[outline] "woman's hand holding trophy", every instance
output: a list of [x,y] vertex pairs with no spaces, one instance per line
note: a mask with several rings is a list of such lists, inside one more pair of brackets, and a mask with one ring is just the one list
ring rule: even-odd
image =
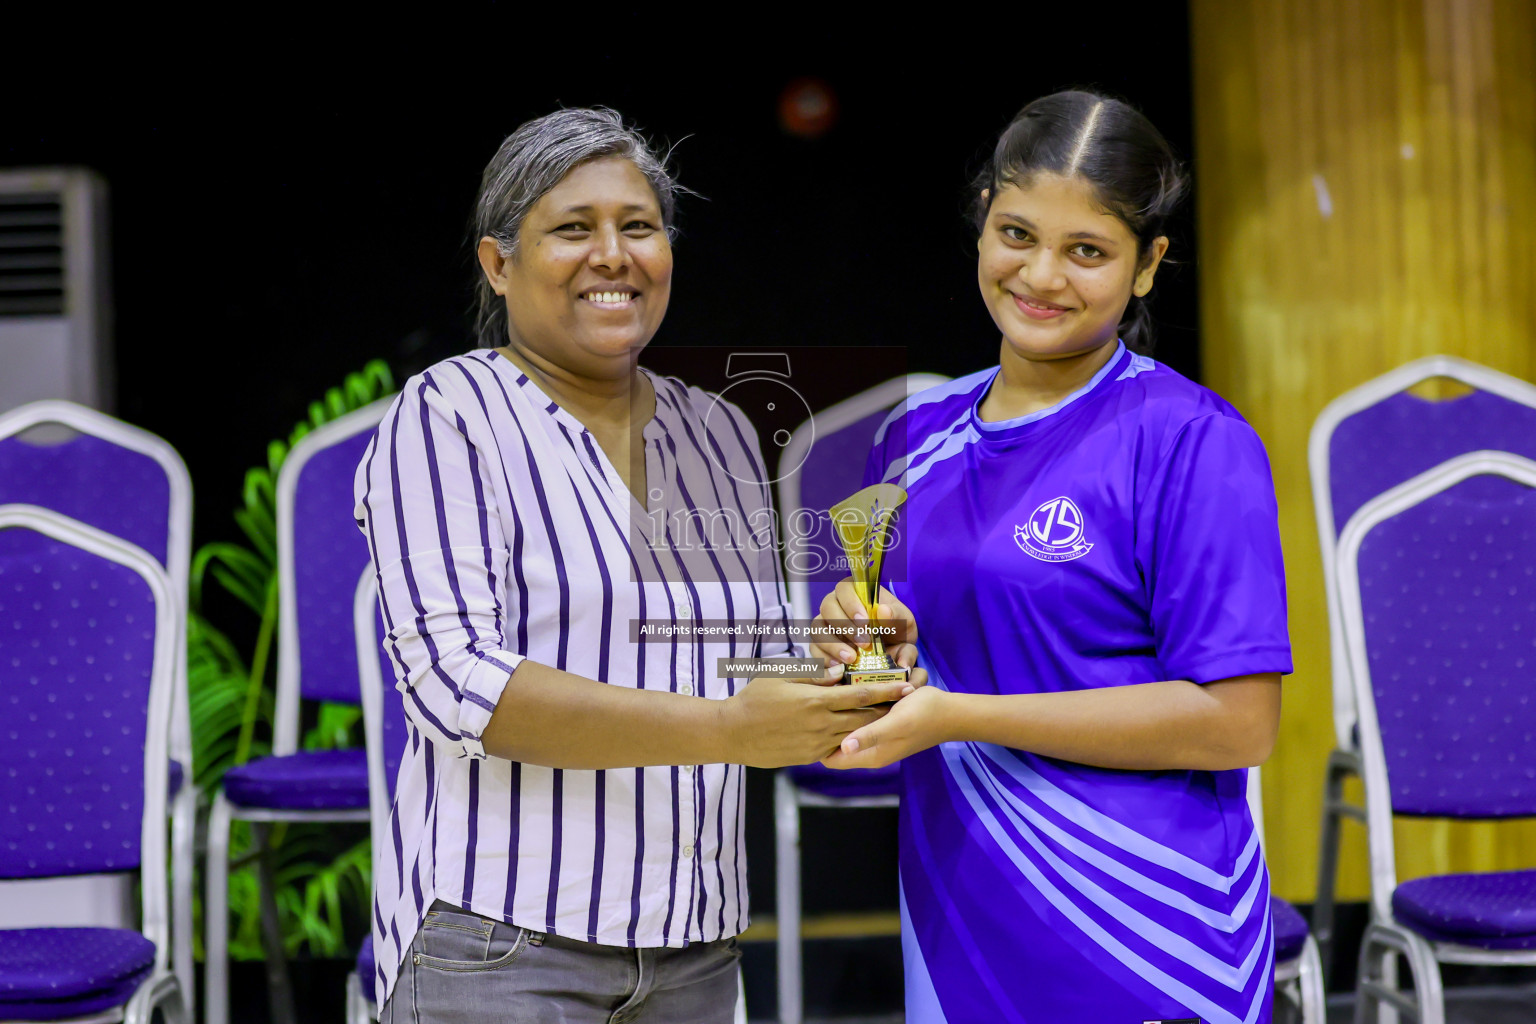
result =
[[842,680],[853,683],[907,680],[915,689],[894,703],[887,715],[850,733],[822,763],[833,768],[873,768],[887,765],[947,738],[943,691],[926,686],[927,672],[915,666],[917,627],[913,613],[878,582],[892,543],[891,520],[907,494],[898,486],[882,483],[860,491],[831,509],[831,516],[851,573],[823,601],[813,628],[818,639],[810,646],[828,665],[847,664]]

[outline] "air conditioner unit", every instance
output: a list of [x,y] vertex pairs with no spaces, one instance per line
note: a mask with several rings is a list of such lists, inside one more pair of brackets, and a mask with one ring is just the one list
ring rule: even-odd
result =
[[0,412],[40,398],[66,399],[110,412],[114,385],[106,223],[106,184],[95,172],[74,168],[0,170]]

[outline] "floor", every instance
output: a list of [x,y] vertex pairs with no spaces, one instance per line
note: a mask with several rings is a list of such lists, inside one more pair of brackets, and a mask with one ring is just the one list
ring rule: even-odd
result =
[[[1536,1021],[1536,985],[1504,988],[1480,987],[1448,990],[1446,997],[1446,1024],[1529,1024]],[[1347,995],[1331,997],[1328,1002],[1328,1024],[1352,1024],[1354,1008],[1353,997]],[[1281,1024],[1281,1018],[1276,1018],[1276,1024]]]
[[[1510,988],[1477,987],[1453,990],[1447,993],[1447,1024],[1531,1024],[1536,1021],[1536,985]],[[894,1015],[824,1018],[807,1018],[804,1024],[904,1024],[903,1015]],[[1329,998],[1327,1024],[1352,1024],[1354,1005],[1352,996],[1344,995]],[[1275,1019],[1275,1024],[1299,1024],[1296,1017],[1283,1010]],[[770,1019],[752,1024],[774,1024]]]

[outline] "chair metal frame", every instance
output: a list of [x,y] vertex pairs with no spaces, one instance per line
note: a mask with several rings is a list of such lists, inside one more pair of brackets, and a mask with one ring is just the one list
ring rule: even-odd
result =
[[[798,787],[786,768],[775,773],[775,810],[777,938],[779,1021],[783,1024],[803,1024],[802,937],[801,933],[800,810],[804,807],[841,808],[890,808],[900,806],[897,794],[850,797],[831,797]],[[801,505],[801,467],[819,433],[835,433],[883,410],[889,410],[908,397],[951,379],[937,374],[914,373],[891,379],[853,396],[813,416],[793,432],[781,458],[783,463],[796,467],[778,481],[778,499],[781,525]],[[786,571],[788,598],[797,618],[810,620],[819,609],[811,608],[809,582],[803,577]]]
[[298,595],[291,582],[295,577],[294,507],[300,475],[309,459],[335,444],[377,427],[396,398],[390,394],[312,431],[296,444],[285,460],[276,483],[278,566],[281,581],[290,584],[279,588],[279,635],[284,639],[278,650],[274,716],[273,755],[279,756],[296,752],[299,740],[301,653],[297,639],[299,632]]
[[1424,381],[1442,377],[1536,409],[1536,386],[1470,361],[1446,355],[1435,355],[1411,361],[1338,396],[1323,409],[1310,429],[1308,461],[1323,568],[1329,628],[1335,746],[1326,761],[1316,896],[1311,924],[1326,963],[1331,954],[1338,861],[1343,819],[1367,823],[1367,810],[1344,799],[1345,780],[1362,776],[1361,754],[1353,736],[1358,719],[1348,657],[1343,641],[1336,557],[1341,541],[1333,510],[1330,449],[1334,431],[1349,418]]
[[[1390,904],[1397,885],[1391,792],[1372,686],[1358,573],[1358,555],[1365,539],[1374,527],[1475,475],[1498,475],[1536,489],[1536,462],[1504,452],[1476,451],[1447,461],[1374,498],[1352,516],[1341,535],[1336,560],[1342,628],[1359,723],[1361,769],[1365,788],[1371,875],[1371,919],[1362,941],[1355,1021],[1360,1024],[1368,1020],[1368,1007],[1374,1003],[1415,1017],[1422,1024],[1445,1024],[1440,963],[1511,966],[1536,965],[1536,950],[1492,950],[1425,938],[1395,921]],[[1406,957],[1415,986],[1412,999],[1397,989],[1394,967],[1396,954]]]
[[[370,562],[359,580],[355,593],[353,612],[353,625],[357,650],[369,784],[371,845],[374,861],[388,847],[390,801],[383,746],[383,681],[379,668],[375,620],[378,614],[377,573]],[[355,969],[348,974],[346,993],[346,1024],[366,1024],[377,1019],[379,1008],[374,1001],[373,978],[361,979]],[[378,878],[376,866],[372,878]]]
[[370,995],[365,991],[360,977],[355,968],[347,974],[345,993],[345,1024],[367,1024],[378,1019],[378,1008]]
[[[378,614],[377,574],[371,563],[361,575],[355,591],[353,621],[358,659],[362,701],[365,744],[369,783],[371,835],[386,839],[390,836],[388,822],[392,802],[387,778],[383,745],[383,678],[380,671],[375,619]],[[375,853],[387,845],[375,843]]]
[[[163,470],[169,484],[168,531],[164,569],[176,595],[178,612],[184,623],[190,606],[188,593],[192,520],[192,485],[186,465],[172,445],[156,435],[89,407],[62,400],[43,400],[27,404],[0,415],[0,440],[39,426],[57,423],[81,434],[90,435],[153,459]],[[186,646],[183,642],[175,651],[175,676],[171,708],[170,757],[183,766],[183,783],[171,803],[171,956],[189,1017],[195,1016],[195,997],[193,945],[193,903],[196,825],[200,797],[193,775]]]
[[142,809],[139,860],[141,920],[139,930],[156,947],[152,972],[123,1006],[69,1020],[70,1024],[149,1024],[155,1010],[160,1009],[170,1024],[192,1024],[191,1010],[172,966],[167,878],[169,870],[165,830],[172,704],[177,682],[178,653],[185,650],[184,617],[176,612],[181,595],[162,565],[140,547],[49,509],[25,504],[0,505],[0,529],[25,528],[130,569],[143,579],[155,598],[155,638],[145,736]]
[[[905,399],[929,388],[948,382],[951,378],[936,374],[912,373],[886,381],[815,414],[793,432],[781,455],[781,463],[796,467],[777,482],[780,519],[801,506],[801,468],[819,433],[836,433],[881,410],[889,410]],[[806,618],[814,617],[817,610],[810,608],[809,583],[803,578],[787,572],[787,588],[791,607]]]
[[[1287,961],[1276,960],[1274,968],[1274,983],[1277,994],[1283,990],[1286,995],[1300,1011],[1302,1024],[1326,1024],[1326,1000],[1319,949],[1315,938],[1309,932],[1300,955]],[[1263,815],[1261,769],[1256,766],[1248,770],[1247,787],[1247,799],[1261,847],[1267,860],[1267,848]]]
[[[395,398],[389,395],[315,429],[294,445],[283,463],[276,485],[277,568],[279,575],[279,642],[275,696],[272,756],[285,756],[298,752],[301,695],[297,599],[294,584],[294,501],[302,469],[311,458],[334,445],[377,426]],[[316,810],[244,807],[231,803],[221,789],[213,799],[208,822],[205,874],[205,1024],[228,1024],[228,904],[229,836],[232,820],[252,822],[256,850],[264,850],[266,826],[279,822],[369,822],[369,809]],[[288,998],[285,966],[278,951],[268,950],[268,982],[281,998]],[[276,908],[269,879],[261,879],[264,921],[263,932],[269,945],[277,927]],[[272,1013],[275,1020],[291,1019],[280,1006]]]

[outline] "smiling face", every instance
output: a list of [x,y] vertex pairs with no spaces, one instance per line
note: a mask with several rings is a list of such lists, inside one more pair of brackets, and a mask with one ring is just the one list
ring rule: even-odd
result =
[[533,205],[519,229],[517,253],[502,258],[492,238],[480,240],[479,259],[493,290],[506,301],[511,347],[578,375],[593,378],[617,378],[632,372],[638,355],[658,329],[669,303],[672,255],[656,195],[644,175],[625,157],[605,157],[580,165]]
[[1041,173],[1022,185],[1004,184],[992,201],[979,243],[978,280],[983,298],[1008,347],[1029,361],[1049,361],[1087,354],[1115,342],[1119,325],[1132,294],[1144,297],[1151,289],[1156,268],[1167,247],[1167,238],[1158,236],[1139,257],[1135,238],[1124,221],[1100,207],[1091,184],[1080,178]]

